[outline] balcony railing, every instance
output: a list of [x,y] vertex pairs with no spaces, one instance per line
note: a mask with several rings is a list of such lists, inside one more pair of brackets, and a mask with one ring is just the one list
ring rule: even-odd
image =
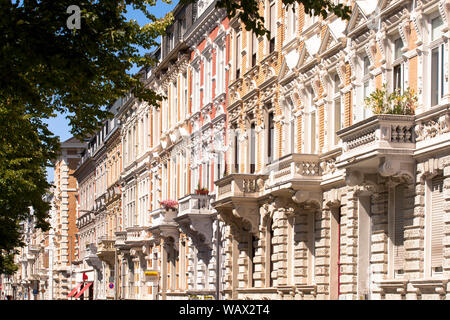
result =
[[101,237],[99,238],[98,247],[98,251],[97,253],[99,254],[103,252],[111,251],[115,251],[114,250],[115,239],[108,237]]
[[230,197],[243,197],[256,198],[263,194],[262,193],[264,189],[264,181],[267,179],[268,175],[250,174],[234,173],[216,181],[217,189],[217,193],[216,202]]
[[125,246],[126,244],[127,236],[127,232],[125,231],[117,231],[119,232],[115,232],[116,238],[115,245],[118,246]]
[[114,262],[115,246],[115,241],[116,240],[111,237],[104,236],[99,238],[97,254],[100,260],[108,262],[111,264],[115,263]]
[[283,157],[268,166],[269,172],[268,187],[269,189],[280,186],[287,183],[296,184],[303,184],[309,181],[311,182],[315,181],[319,182],[321,173],[319,163],[319,156],[312,154],[290,154]]
[[143,241],[147,238],[146,227],[140,226],[142,227],[131,227],[126,229],[127,231],[127,237],[125,243],[128,244],[142,244]]
[[34,254],[38,254],[40,252],[41,248],[39,245],[29,245],[29,251]]
[[193,213],[197,214],[206,213],[210,213],[211,208],[210,201],[211,196],[207,195],[195,194],[191,194],[184,197],[179,200],[179,207],[178,216],[184,215],[188,213]]
[[210,202],[211,196],[204,194],[191,194],[184,197],[179,200],[179,209],[177,217],[174,219],[188,236],[197,240],[197,243],[203,243],[206,245],[211,245],[212,241],[212,221],[213,211]]
[[337,167],[345,167],[354,163],[374,157],[398,155],[407,155],[412,154],[415,147],[414,116],[404,115],[376,115],[337,132],[343,143],[342,154],[338,160]]

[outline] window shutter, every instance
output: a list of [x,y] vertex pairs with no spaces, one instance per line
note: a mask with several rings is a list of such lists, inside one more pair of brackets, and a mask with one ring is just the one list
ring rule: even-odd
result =
[[403,200],[404,190],[404,186],[397,186],[395,189],[395,206],[394,227],[395,231],[394,238],[394,266],[395,270],[399,270],[403,269],[404,257],[404,211]]
[[432,179],[432,184],[431,186],[432,190],[431,225],[431,268],[442,267],[443,263],[443,243],[444,225],[443,221],[444,207],[443,184],[443,177],[439,176]]

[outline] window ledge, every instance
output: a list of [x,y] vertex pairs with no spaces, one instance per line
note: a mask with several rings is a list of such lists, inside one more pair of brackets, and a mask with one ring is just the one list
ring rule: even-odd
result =
[[378,281],[376,283],[381,289],[382,293],[385,293],[385,291],[396,291],[397,293],[404,294],[406,293],[406,291],[408,280],[404,279],[386,279]]
[[417,294],[421,294],[422,291],[427,290],[434,289],[436,293],[443,294],[447,293],[446,292],[446,287],[449,280],[447,279],[419,279],[415,280],[410,280],[410,282],[415,289]]

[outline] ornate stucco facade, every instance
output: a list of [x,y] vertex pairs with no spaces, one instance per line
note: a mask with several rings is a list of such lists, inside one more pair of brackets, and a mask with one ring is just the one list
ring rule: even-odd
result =
[[[216,181],[217,194],[213,205],[228,226],[225,297],[233,299],[438,299],[447,297],[447,275],[445,271],[446,216],[449,206],[447,165],[449,160],[448,137],[448,64],[448,1],[355,1],[350,21],[344,22],[331,16],[326,19],[306,17],[300,7],[286,7],[279,1],[267,1],[261,7],[272,35],[269,39],[254,37],[235,20],[230,21],[232,40],[231,78],[229,87],[228,126],[234,137],[229,140],[232,150],[228,154],[230,175]],[[373,115],[364,105],[364,99],[376,88],[381,89],[384,83],[389,90],[411,88],[417,92],[418,102],[414,115]]]
[[[78,251],[76,281],[85,273],[92,284],[95,299],[407,299],[449,299],[449,293],[450,141],[449,25],[450,5],[448,0],[411,0],[347,1],[353,8],[350,21],[343,21],[331,14],[326,19],[307,16],[298,4],[286,7],[281,0],[265,0],[259,4],[271,37],[258,37],[246,30],[237,18],[228,20],[223,11],[214,8],[214,0],[175,6],[174,20],[153,55],[159,62],[155,67],[140,70],[141,80],[164,97],[159,106],[151,106],[129,95],[115,103],[114,125],[96,135],[89,144],[75,174],[78,180]],[[365,105],[365,98],[385,85],[388,92],[413,89],[418,98],[413,115],[374,114]],[[67,249],[55,251],[55,274]],[[59,202],[54,201],[54,212],[61,210]],[[55,289],[65,280],[56,278]],[[57,189],[54,194],[57,201],[61,192]]]

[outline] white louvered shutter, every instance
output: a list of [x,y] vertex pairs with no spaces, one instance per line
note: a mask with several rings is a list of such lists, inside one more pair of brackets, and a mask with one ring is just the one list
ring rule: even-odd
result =
[[397,186],[395,189],[395,203],[394,224],[394,228],[395,232],[394,237],[394,265],[395,270],[402,270],[404,262],[404,207],[403,203],[404,195],[404,186]]
[[444,224],[443,218],[444,210],[443,180],[443,176],[439,176],[432,179],[432,183],[431,187],[432,195],[431,218],[431,267],[434,268],[443,266],[443,246]]

